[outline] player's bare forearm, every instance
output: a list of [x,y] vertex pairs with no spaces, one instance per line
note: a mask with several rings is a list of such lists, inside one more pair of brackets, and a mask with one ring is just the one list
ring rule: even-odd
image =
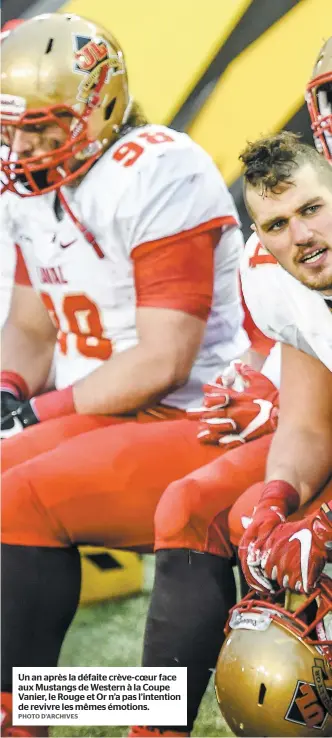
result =
[[137,330],[139,342],[136,346],[113,356],[95,371],[74,385],[74,402],[77,413],[118,414],[129,413],[157,402],[167,395],[171,390],[185,383],[187,379],[203,338],[205,326],[204,321],[181,311],[155,308],[139,308],[137,312]]
[[29,332],[7,322],[4,326],[2,334],[2,370],[16,373],[24,379],[29,389],[30,396],[37,394],[45,385],[50,371],[53,355],[55,343],[55,337],[41,341],[34,331]]
[[278,427],[270,451],[267,467],[267,481],[281,479],[293,485],[299,493],[302,504],[312,498],[326,482],[332,472],[332,374],[318,359],[288,345],[282,345],[282,360],[280,398],[280,409]]
[[123,414],[132,412],[139,408],[156,403],[166,395],[172,389],[184,382],[186,378],[185,376],[182,383],[162,353],[154,352],[154,356],[139,345],[116,355],[89,375],[74,384],[73,391],[75,408],[78,413],[115,414]]
[[2,370],[14,372],[23,378],[28,387],[30,396],[34,395],[44,387],[51,367],[57,332],[40,297],[30,285],[14,284],[9,314],[2,333]]
[[327,429],[325,433],[309,429],[302,430],[299,428],[296,433],[291,429],[279,427],[273,439],[267,463],[266,481],[270,481],[275,479],[287,481],[298,491],[302,505],[316,495],[332,475],[332,432]]

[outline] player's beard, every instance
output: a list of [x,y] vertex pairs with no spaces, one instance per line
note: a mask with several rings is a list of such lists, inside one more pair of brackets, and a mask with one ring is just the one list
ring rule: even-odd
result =
[[320,292],[328,296],[332,295],[332,275],[331,273],[324,278],[314,277],[309,280],[307,276],[305,279],[301,279],[302,284],[312,290]]
[[313,265],[312,270],[310,267],[306,267],[301,261],[294,260],[294,269],[293,276],[297,279],[309,289],[324,293],[328,295],[332,294],[332,249],[327,244],[323,244],[327,247],[327,261],[329,262],[316,267]]
[[[44,169],[34,172],[30,173],[32,178],[39,190],[41,190],[41,195],[43,190],[48,186],[48,178],[47,180],[48,170]],[[29,182],[28,182],[24,173],[16,174],[16,179],[27,189],[32,192],[32,188]]]
[[[40,192],[39,194],[43,195],[43,190],[49,187],[51,182],[52,171],[54,172],[55,170],[45,168],[34,172],[30,172],[31,177],[38,188]],[[32,185],[28,182],[24,173],[16,175],[16,178],[27,190],[32,191]],[[81,166],[81,162],[78,161],[73,158],[70,162],[70,171],[73,172]],[[69,187],[77,187],[84,175],[79,176],[71,182],[66,185]]]

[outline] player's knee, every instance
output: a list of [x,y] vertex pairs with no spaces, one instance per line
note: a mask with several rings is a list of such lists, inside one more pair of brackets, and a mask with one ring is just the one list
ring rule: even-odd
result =
[[258,482],[247,489],[236,501],[233,505],[229,513],[228,520],[228,524],[231,540],[234,546],[238,546],[240,540],[245,530],[248,526],[250,524],[254,508],[260,498],[262,490],[264,486],[264,482]]
[[166,541],[169,539],[179,538],[181,534],[187,527],[199,506],[200,498],[200,489],[198,483],[194,480],[190,478],[185,478],[171,483],[164,493],[157,507],[155,515],[155,523],[156,539]]
[[4,474],[2,480],[2,497],[1,501],[2,513],[1,517],[2,541],[9,544],[20,545],[47,546],[61,546],[56,533],[53,529],[48,513],[42,504],[26,471],[23,466],[11,469]]
[[17,434],[20,436],[14,436],[5,440],[1,445],[1,473],[3,474],[13,467],[17,466],[18,462],[17,460],[21,454],[21,437],[23,436],[23,432],[22,434]]

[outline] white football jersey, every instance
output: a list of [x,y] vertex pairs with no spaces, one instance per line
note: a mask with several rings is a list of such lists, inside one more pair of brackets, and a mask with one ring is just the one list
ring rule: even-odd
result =
[[[185,134],[179,133],[162,126],[150,125],[130,131],[107,151],[88,173],[77,188],[63,187],[63,193],[74,218],[64,211],[61,218],[54,210],[55,193],[29,198],[21,198],[13,193],[8,193],[12,236],[22,251],[32,285],[40,294],[58,330],[56,357],[56,388],[63,388],[89,373],[114,354],[134,346],[138,341],[135,322],[136,298],[132,257],[135,247],[152,241],[157,250],[159,240],[212,222],[222,227],[222,235],[215,251],[215,277],[213,303],[204,339],[187,384],[163,400],[167,404],[183,408],[196,403],[201,396],[201,385],[247,349],[249,342],[242,328],[243,317],[238,286],[238,267],[243,248],[242,234],[237,225],[238,217],[233,201],[219,172],[210,157]],[[75,218],[93,235],[97,244],[92,244],[75,223]]]
[[280,388],[281,370],[281,345],[278,341],[272,348],[267,356],[263,365],[261,369],[261,373],[265,376],[278,388]]
[[253,233],[247,242],[241,262],[241,275],[243,291],[246,302],[254,320],[263,333],[274,339],[291,345],[317,358],[332,371],[332,313],[326,300],[318,293],[306,287],[287,272],[272,258],[260,243],[257,234]]
[[10,303],[14,279],[16,260],[16,251],[14,242],[11,236],[9,211],[10,197],[9,193],[5,192],[0,198],[1,227],[0,242],[1,246],[0,259],[0,327],[2,327],[7,317]]

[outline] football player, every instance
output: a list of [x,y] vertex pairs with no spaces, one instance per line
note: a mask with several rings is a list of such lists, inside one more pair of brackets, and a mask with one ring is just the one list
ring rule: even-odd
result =
[[[243,570],[250,585],[262,590],[272,589],[274,580],[285,585],[291,580],[299,591],[308,592],[315,584],[319,570],[327,559],[327,551],[324,546],[332,539],[332,509],[325,507],[309,522],[301,526],[284,525],[287,516],[312,499],[332,478],[332,318],[331,309],[332,287],[332,170],[328,162],[314,149],[302,143],[295,134],[283,132],[275,136],[250,144],[242,156],[245,167],[244,178],[247,207],[254,220],[256,232],[247,244],[242,267],[242,283],[247,303],[255,320],[266,333],[282,342],[282,365],[278,427],[269,452],[265,482],[252,520],[241,541],[239,551]],[[284,547],[284,557],[281,582],[277,562]],[[255,265],[255,255],[260,255],[260,265]]]
[[[243,288],[253,317],[268,335],[283,341],[282,376],[282,410],[280,416],[280,426],[273,442],[268,461],[266,486],[246,495],[232,512],[235,537],[240,516],[250,517],[255,506],[255,515],[241,542],[241,558],[244,571],[250,585],[266,591],[277,585],[288,585],[306,593],[312,589],[331,551],[331,494],[326,490],[325,502],[320,512],[314,498],[331,475],[332,441],[332,386],[331,314],[332,310],[332,247],[329,235],[332,213],[332,170],[327,164],[332,162],[332,37],[320,51],[307,92],[307,100],[317,150],[324,155],[324,159],[289,134],[261,141],[249,146],[242,156],[245,167],[245,194],[248,210],[253,217],[255,232],[248,241],[242,269]],[[285,516],[306,502],[312,514],[302,523],[285,523]],[[267,279],[272,295],[266,303],[263,282]],[[306,392],[308,397],[305,422],[302,397]],[[324,388],[317,404],[315,398],[319,386]],[[304,176],[307,171],[309,175],[304,187]],[[277,212],[285,216],[276,221]],[[278,508],[271,514],[270,506]],[[282,294],[282,304],[276,305]],[[316,414],[316,422],[310,426]]]
[[[0,268],[0,291],[1,295],[0,306],[0,325],[2,326],[8,314],[11,297],[12,288],[14,280],[16,255],[15,254],[15,247],[10,236],[2,223],[1,240],[2,258]],[[5,23],[1,29],[0,38],[1,43],[5,40],[11,31],[24,21],[21,19],[14,19]],[[3,200],[0,205],[3,207]]]
[[[332,560],[332,229],[332,171],[328,164],[332,159],[332,42],[331,38],[321,50],[308,91],[307,99],[317,150],[325,155],[325,160],[290,133],[284,133],[250,144],[242,156],[245,167],[244,189],[248,210],[254,221],[255,232],[246,246],[242,267],[242,283],[247,302],[254,318],[266,334],[282,341],[282,358],[279,421],[271,446],[266,471],[266,482],[248,490],[233,507],[229,520],[233,541],[238,544],[243,570],[250,586],[259,593],[259,598],[252,593],[237,606],[230,619],[227,638],[219,658],[216,673],[216,690],[221,711],[235,735],[308,736],[331,734],[332,632],[332,581],[321,572],[327,562]],[[284,590],[299,592],[295,606],[289,596],[282,602]]]
[[[268,455],[279,412],[278,392],[280,369],[280,346],[276,346],[261,373],[239,366],[216,382],[205,387],[204,408],[191,414],[200,418],[199,439],[201,443],[218,444],[225,453],[206,466],[171,484],[162,497],[156,512],[156,574],[145,635],[144,665],[180,664],[188,666],[188,719],[187,732],[191,731],[201,698],[208,682],[209,670],[213,669],[223,637],[219,616],[224,595],[224,585],[213,572],[218,556],[232,556],[230,541],[237,547],[245,528],[249,542],[256,534],[251,524],[254,505],[258,505],[257,525],[266,519],[267,511],[285,498],[284,509],[275,511],[267,519],[267,531],[277,522],[267,572],[262,573],[259,557],[249,579],[251,585],[259,586],[258,577],[269,590],[281,584],[295,587],[301,591],[312,589],[328,557],[328,543],[331,539],[331,500],[332,420],[331,370],[332,366],[332,316],[329,310],[329,297],[302,285],[285,273],[292,294],[288,302],[297,309],[288,316],[283,290],[273,299],[274,283],[264,277],[283,272],[272,253],[265,252],[255,232],[247,244],[243,277],[246,299],[256,324],[272,339],[282,342],[283,365],[282,413],[291,425],[294,414],[294,438],[281,440],[282,450],[299,461],[301,481],[298,492],[298,479],[273,480],[259,504]],[[332,119],[331,115],[332,43],[331,38],[320,52],[308,90],[307,101],[319,150],[328,161],[332,160]],[[331,263],[332,172],[326,162],[310,147],[303,148],[327,184],[327,254],[327,261]],[[303,433],[307,430],[310,443],[303,467],[294,445],[299,424]],[[284,307],[286,334],[270,328],[269,315],[274,306],[279,315]],[[307,500],[307,505],[294,514],[294,521],[283,526],[286,504],[298,508]],[[293,355],[298,364],[286,374],[284,353]],[[135,727],[131,733],[136,736],[156,735],[152,730]],[[241,557],[248,576],[246,542]],[[288,395],[285,399],[285,375],[289,384]],[[301,572],[301,550],[304,562],[304,581]],[[269,201],[256,195],[263,207]],[[301,538],[307,540],[307,548],[300,547]],[[304,255],[305,247],[300,244],[296,250]],[[295,346],[284,346],[289,337]],[[316,378],[310,373],[310,367],[320,375]],[[310,276],[309,264],[303,274]],[[296,402],[296,392],[304,394]],[[282,453],[276,446],[277,460]],[[300,291],[300,300],[296,302],[296,293]],[[323,270],[312,266],[312,272]],[[267,353],[265,345],[259,353]],[[252,488],[241,495],[251,483]],[[264,290],[264,300],[258,297]]]
[[[78,543],[153,550],[153,511],[164,489],[174,480],[218,456],[219,448],[196,443],[196,426],[185,417],[185,409],[200,402],[202,382],[211,381],[220,366],[241,355],[250,344],[243,328],[237,272],[243,242],[233,201],[212,159],[185,135],[147,122],[129,95],[123,51],[108,31],[75,15],[49,14],[31,19],[12,31],[3,41],[1,115],[3,139],[7,145],[3,153],[4,224],[17,248],[16,282],[3,338],[2,409],[3,461],[2,502],[3,577],[2,614],[3,651],[2,664],[6,732],[10,723],[12,665],[55,666],[63,639],[77,606],[80,586]],[[39,394],[50,368],[55,346],[56,391]],[[225,579],[227,593],[232,591],[232,570],[228,560],[219,558],[218,579]],[[224,618],[232,602],[228,593],[223,604]],[[36,735],[39,729],[25,727],[25,734]]]

